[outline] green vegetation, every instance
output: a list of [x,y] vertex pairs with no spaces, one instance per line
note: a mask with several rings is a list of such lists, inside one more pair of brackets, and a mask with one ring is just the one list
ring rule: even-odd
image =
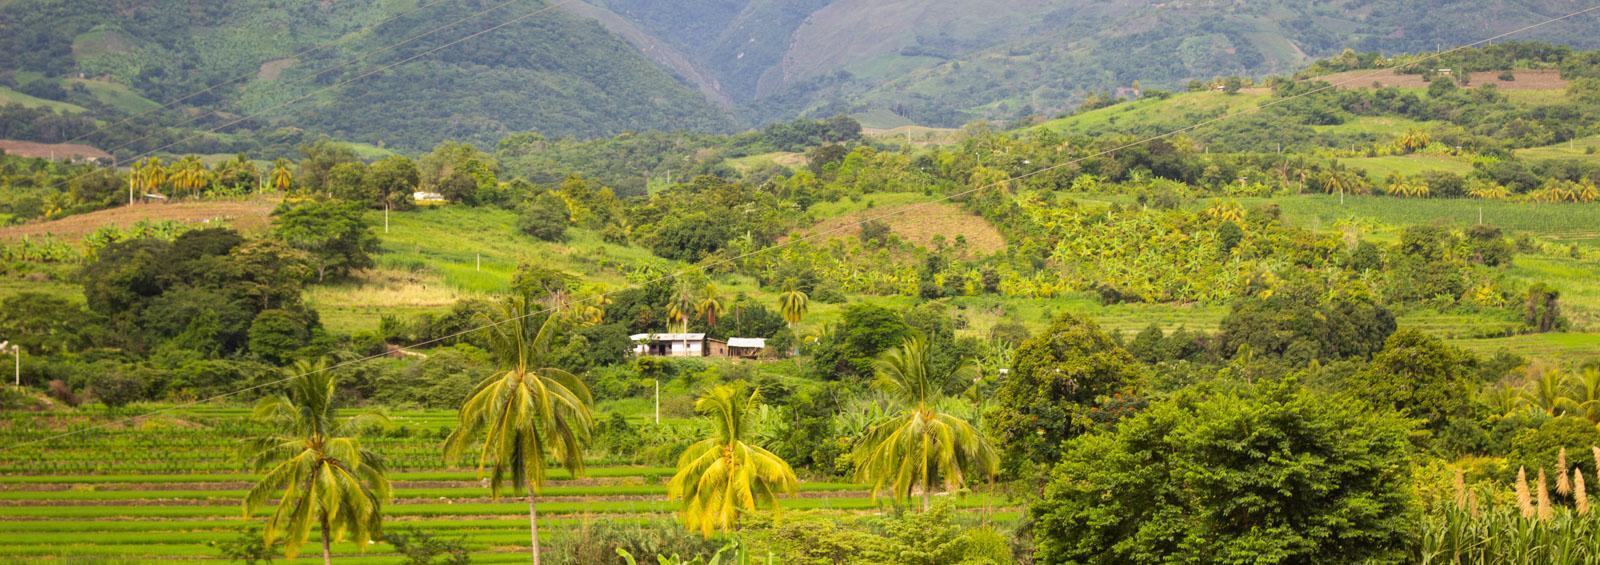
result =
[[[1600,169],[1579,160],[1525,160],[1517,151],[1595,135],[1585,54],[1520,45],[1469,53],[1462,65],[1549,65],[1574,74],[1560,108],[1529,108],[1497,92],[1433,79],[1424,92],[1389,87],[1313,90],[1315,82],[1227,78],[1127,103],[1103,96],[1063,122],[1011,130],[973,124],[940,146],[865,139],[854,119],[798,120],[735,135],[640,133],[586,141],[518,133],[489,151],[455,140],[409,156],[323,139],[299,146],[299,161],[181,155],[145,158],[126,171],[4,157],[0,205],[0,339],[21,345],[21,385],[0,391],[0,523],[0,556],[16,559],[167,561],[203,557],[263,559],[319,541],[330,558],[588,562],[774,557],[799,561],[906,564],[1113,561],[1426,561],[1440,555],[1534,555],[1553,544],[1587,556],[1589,449],[1600,444],[1600,250],[1594,249]],[[139,34],[102,30],[78,41],[78,52],[111,59],[149,48]],[[1244,113],[1204,132],[1135,144],[1167,121]],[[1369,65],[1355,52],[1314,70],[1343,73]],[[1432,162],[1464,166],[1362,171],[1362,164]],[[117,207],[128,188],[169,202]],[[110,225],[176,210],[175,221]],[[896,62],[870,58],[856,63],[887,74]],[[694,344],[706,355],[654,355]]]

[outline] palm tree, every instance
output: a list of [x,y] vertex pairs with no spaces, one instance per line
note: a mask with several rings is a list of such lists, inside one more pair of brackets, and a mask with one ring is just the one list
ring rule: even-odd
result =
[[677,285],[669,301],[667,314],[669,322],[677,324],[681,333],[687,333],[691,314],[695,307],[695,294],[692,287],[689,283],[680,281]]
[[268,546],[281,537],[286,541],[285,553],[292,560],[308,537],[313,521],[320,526],[324,561],[331,562],[330,544],[335,540],[350,539],[363,549],[371,540],[381,537],[381,506],[392,496],[381,457],[361,448],[357,440],[349,436],[364,427],[385,420],[379,414],[363,414],[340,421],[333,414],[336,378],[323,361],[313,364],[300,360],[293,368],[288,393],[263,399],[255,408],[252,418],[271,427],[270,432],[245,444],[255,470],[265,475],[248,493],[242,505],[247,518],[276,492],[280,501],[268,521],[265,535]]
[[695,307],[698,315],[705,319],[709,327],[715,328],[718,319],[726,310],[719,297],[719,293],[714,285],[708,283],[703,288],[699,299]]
[[1567,391],[1554,400],[1554,404],[1567,413],[1581,416],[1592,422],[1600,423],[1600,369],[1588,368],[1574,378],[1569,378]]
[[592,426],[592,399],[588,387],[574,374],[551,366],[551,344],[561,316],[547,315],[541,322],[535,319],[536,304],[525,297],[512,297],[503,306],[502,319],[489,325],[488,338],[492,354],[503,369],[480,382],[460,407],[458,428],[445,440],[445,455],[450,461],[458,460],[469,445],[481,437],[478,467],[480,474],[488,470],[493,496],[498,497],[507,483],[519,497],[525,487],[529,508],[532,560],[536,565],[541,560],[535,495],[544,484],[548,464],[552,459],[576,475],[582,473],[582,454]]
[[158,193],[160,189],[168,180],[168,171],[159,157],[149,157],[139,169],[140,173],[138,185],[144,193]]
[[782,316],[791,328],[803,319],[807,312],[809,299],[806,293],[797,288],[791,281],[785,285],[784,290],[779,296],[779,307]]
[[878,362],[879,386],[901,404],[902,412],[875,423],[858,443],[853,454],[858,465],[857,480],[872,484],[874,496],[887,491],[898,503],[907,500],[919,485],[922,490],[922,509],[929,509],[934,482],[942,480],[947,491],[959,489],[971,475],[994,476],[998,469],[998,457],[987,439],[971,424],[955,416],[938,411],[938,403],[944,396],[940,383],[950,381],[971,382],[977,373],[974,365],[964,361],[944,375],[937,374],[928,340],[919,336],[907,339],[899,348],[887,352]]
[[761,506],[776,508],[779,493],[796,493],[798,480],[790,465],[778,456],[748,441],[754,430],[754,417],[760,405],[758,389],[746,395],[740,388],[720,384],[696,401],[696,409],[713,421],[715,432],[713,436],[690,445],[679,457],[677,471],[669,483],[669,499],[682,500],[680,516],[686,527],[707,537],[716,531],[731,531],[736,528],[740,513],[757,511]]
[[275,160],[271,175],[271,184],[278,192],[287,192],[291,186],[292,180],[292,173],[290,170],[289,161],[282,158]]

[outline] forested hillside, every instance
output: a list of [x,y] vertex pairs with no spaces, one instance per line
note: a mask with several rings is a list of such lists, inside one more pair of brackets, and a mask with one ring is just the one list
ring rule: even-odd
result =
[[[116,121],[180,99],[174,110],[140,118],[128,126],[88,136],[95,145],[143,150],[177,142],[176,151],[225,152],[310,141],[317,134],[406,149],[424,149],[444,139],[459,139],[490,146],[508,132],[534,130],[554,135],[604,136],[630,129],[723,130],[733,124],[724,111],[596,23],[567,14],[539,0],[294,3],[287,5],[256,0],[195,3],[152,0],[138,2],[26,0],[0,5],[0,87],[46,99],[68,102],[90,109],[96,119]],[[70,118],[29,115],[0,130],[0,136],[54,140],[86,133],[89,127]],[[187,139],[193,130],[221,127],[224,134]],[[7,115],[28,113],[18,108],[6,108]]]
[[[889,109],[918,124],[956,126],[975,119],[1013,119],[1033,114],[1054,115],[1073,106],[1088,93],[1136,86],[1173,88],[1190,79],[1293,71],[1313,59],[1346,49],[1414,52],[1479,40],[1576,9],[1560,0],[1441,2],[1380,0],[1229,2],[1199,1],[1153,3],[1129,1],[1039,0],[999,3],[964,0],[910,0],[891,2],[852,0],[801,2],[780,7],[763,0],[719,2],[669,10],[638,0],[606,0],[603,4],[698,58],[743,105],[746,115],[757,121],[812,115]],[[1553,24],[1520,36],[1593,47],[1592,17]]]

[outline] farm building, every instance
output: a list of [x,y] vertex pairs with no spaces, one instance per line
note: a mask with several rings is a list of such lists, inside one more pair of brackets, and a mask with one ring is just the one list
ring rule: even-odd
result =
[[730,337],[727,343],[728,351],[728,355],[742,358],[753,359],[759,357],[765,352],[766,346],[764,338],[748,338]]
[[634,343],[633,352],[637,356],[696,357],[730,357],[753,358],[758,357],[765,349],[765,340],[761,338],[730,338],[726,341],[708,337],[703,333],[648,333],[629,336]]

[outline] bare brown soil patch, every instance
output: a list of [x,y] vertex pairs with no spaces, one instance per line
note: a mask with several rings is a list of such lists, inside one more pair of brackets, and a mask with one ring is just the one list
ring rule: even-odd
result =
[[127,228],[142,220],[152,222],[171,221],[196,224],[213,223],[228,226],[243,232],[259,231],[270,224],[270,214],[277,204],[275,197],[258,197],[246,200],[191,201],[162,204],[137,204],[70,216],[56,220],[0,228],[0,240],[54,236],[58,238],[76,240],[104,226]]
[[901,212],[882,209],[868,210],[824,220],[805,231],[802,235],[822,234],[826,238],[857,238],[861,232],[860,223],[868,219],[877,219],[887,225],[893,234],[908,242],[930,249],[935,236],[942,236],[947,245],[953,245],[958,235],[964,237],[970,250],[980,254],[990,254],[1005,250],[1006,243],[1000,233],[984,219],[952,204],[933,202],[907,205]]
[[266,81],[274,81],[278,80],[283,72],[298,63],[298,59],[294,58],[284,58],[265,62],[259,68],[257,76],[259,80]]
[[13,156],[59,160],[110,159],[111,155],[90,145],[61,143],[57,144],[15,140],[0,140],[0,151]]
[[[1500,71],[1472,72],[1469,78],[1469,87],[1474,88],[1490,84],[1504,90],[1550,90],[1567,88],[1567,81],[1561,78],[1558,70],[1519,70],[1513,72],[1514,81],[1499,80]],[[1370,70],[1360,70],[1337,73],[1316,77],[1316,80],[1324,80],[1344,88],[1371,88],[1375,82],[1384,87],[1415,88],[1427,88],[1430,84],[1423,80],[1421,75],[1407,74],[1396,74],[1387,71],[1377,72]]]

